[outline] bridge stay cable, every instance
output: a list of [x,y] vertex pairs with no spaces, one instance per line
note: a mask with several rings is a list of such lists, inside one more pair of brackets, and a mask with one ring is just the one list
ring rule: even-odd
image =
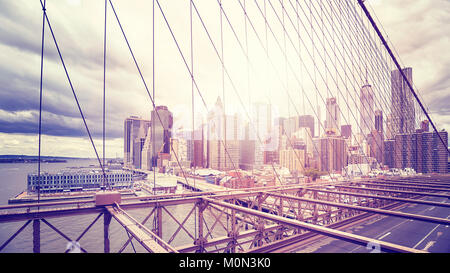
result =
[[450,156],[450,151],[447,145],[439,133],[435,125],[424,106],[419,98],[412,85],[406,76],[392,51],[383,36],[379,29],[365,5],[363,0],[358,0],[358,2],[361,7],[377,33],[382,42],[392,59],[400,73],[403,79],[407,84],[409,89],[425,114],[428,120],[432,126],[437,135],[447,151]]
[[44,60],[45,32],[45,28],[46,6],[46,0],[44,0],[44,3],[42,7],[43,13],[42,30],[41,53],[40,77],[40,81],[39,104],[39,114],[38,137],[38,190],[38,204],[40,201],[40,194],[41,172],[41,145],[42,123],[42,105],[43,83],[43,66]]
[[59,58],[64,69],[66,77],[70,86],[73,95],[84,124],[84,125],[97,159],[102,170],[103,176],[106,181],[106,175],[105,170],[98,153],[88,126],[80,104],[74,88],[71,80],[66,66],[61,52],[54,33],[49,20],[46,10],[42,1],[43,0],[40,0],[41,6],[44,11],[44,17],[53,39],[56,48],[59,56]]

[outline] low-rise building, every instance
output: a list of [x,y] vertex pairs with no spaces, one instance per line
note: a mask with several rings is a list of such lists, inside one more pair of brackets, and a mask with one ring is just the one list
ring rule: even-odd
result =
[[28,174],[27,183],[27,188],[28,192],[33,192],[37,191],[40,185],[40,192],[58,192],[69,191],[92,190],[100,190],[102,186],[109,186],[113,189],[121,189],[132,188],[133,182],[133,174],[130,172],[119,170],[105,170],[106,178],[106,182],[103,173],[101,169],[92,169],[90,170],[80,169],[74,170],[66,170],[56,173],[40,173],[40,182],[38,173]]

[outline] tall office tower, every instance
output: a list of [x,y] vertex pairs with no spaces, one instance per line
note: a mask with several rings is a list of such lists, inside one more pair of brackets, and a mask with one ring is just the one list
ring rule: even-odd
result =
[[209,168],[220,170],[230,170],[239,168],[240,146],[239,138],[241,138],[240,121],[237,115],[229,116],[225,115],[222,102],[219,96],[216,102],[214,109],[208,113],[207,136],[207,164]]
[[384,159],[384,138],[383,133],[377,130],[373,130],[368,136],[369,153],[370,157],[375,158],[380,165],[383,165]]
[[[124,124],[124,166],[130,168],[134,166],[134,155],[136,154],[134,151],[135,141],[138,137],[142,137],[142,133],[147,131],[151,124],[151,122],[140,118],[141,117],[132,116],[125,119]],[[141,135],[139,136],[140,132]]]
[[285,150],[281,150],[279,154],[279,158],[280,166],[289,169],[290,172],[299,174],[300,173],[304,173],[305,170],[306,154],[304,149],[296,149],[290,148]]
[[412,139],[411,141],[412,135],[410,134],[396,134],[395,137],[394,156],[395,168],[404,169],[412,166],[411,160],[412,158]]
[[188,153],[187,140],[183,138],[171,138],[170,141],[171,148],[170,155],[170,160],[173,161],[177,161],[181,163],[182,162],[188,161]]
[[253,163],[255,167],[261,167],[264,163],[264,151],[268,150],[272,151],[277,149],[276,141],[278,140],[274,133],[278,133],[274,129],[272,108],[270,104],[260,103],[254,103],[252,109],[252,124],[248,126],[248,132],[249,140],[254,140],[254,161]]
[[393,129],[394,131],[393,122],[393,116],[392,114],[388,114],[386,118],[386,139],[390,139],[390,140],[394,139],[394,138]]
[[319,144],[320,156],[320,160],[319,165],[321,171],[333,172],[334,171],[341,172],[343,168],[347,166],[347,161],[348,157],[347,152],[347,145],[345,139],[341,137],[335,136],[326,136],[321,138]]
[[444,131],[437,132],[424,132],[420,134],[417,139],[417,155],[418,161],[417,163],[418,167],[417,172],[428,173],[448,173],[448,155],[447,148],[441,143],[438,133],[445,143],[448,143],[448,132]]
[[142,160],[142,153],[146,137],[146,128],[143,126],[141,126],[138,133],[137,137],[134,139],[133,144],[133,164],[131,164],[135,167],[133,168],[140,169],[143,167]]
[[421,123],[421,128],[422,132],[429,132],[429,121],[427,120],[423,120]]
[[[204,152],[204,141],[203,126],[197,130],[194,130],[194,132],[193,137],[189,135],[187,137],[187,158],[191,163],[192,167],[200,167],[200,168],[204,167],[204,160],[203,156]],[[188,133],[192,135],[192,131]]]
[[311,138],[314,137],[315,137],[314,122],[314,117],[311,115],[301,115],[303,116],[299,116],[298,125],[299,128],[306,127],[310,128]]
[[383,127],[383,112],[380,110],[376,110],[375,113],[375,127],[374,129],[378,132],[382,133],[384,132]]
[[250,138],[250,128],[249,122],[246,122],[244,128],[243,127],[244,133],[244,138],[239,140],[240,144],[240,157],[239,155],[240,168],[245,170],[249,170],[253,169],[255,161],[255,142],[254,138]]
[[367,136],[375,127],[374,120],[373,115],[374,117],[374,96],[373,91],[371,86],[367,83],[361,88],[360,93],[360,126],[362,135]]
[[284,120],[283,128],[284,130],[284,134],[285,134],[289,137],[291,137],[294,132],[298,129],[298,117],[289,117],[285,119]]
[[352,134],[352,130],[351,125],[342,125],[341,128],[341,134],[344,138],[351,139]]
[[150,126],[147,131],[147,134],[142,148],[141,157],[141,168],[145,170],[151,170],[153,166],[155,166],[157,161],[153,161],[153,152],[152,147],[153,149],[152,141],[151,132],[152,134],[152,129]]
[[[415,114],[414,99],[412,93],[407,84],[404,80],[399,70],[393,70],[391,73],[391,109],[392,117],[393,137],[398,134],[409,134],[414,133],[415,129]],[[404,68],[402,70],[411,85],[412,83],[412,68]]]
[[[403,134],[399,134],[395,136],[394,159],[396,168],[413,168],[416,172],[423,173],[447,173],[448,157],[447,147],[444,147],[441,142],[437,133],[435,132],[419,132],[421,133]],[[444,140],[444,142],[448,143],[448,134],[445,130],[438,133]]]
[[326,113],[326,128],[327,130],[331,129],[335,131],[337,135],[340,135],[340,112],[339,108],[337,104],[336,98],[327,98],[326,103],[327,110]]
[[157,106],[151,113],[151,119],[153,127],[151,131],[151,135],[154,135],[154,140],[152,140],[153,157],[155,157],[160,153],[170,154],[170,141],[173,123],[173,117],[172,113],[168,110],[167,106]]
[[395,140],[385,140],[384,143],[384,165],[388,166],[388,168],[395,168],[395,160],[394,156],[395,150]]
[[235,140],[228,140],[225,142],[222,140],[208,140],[208,167],[213,169],[220,170],[230,170],[239,169],[240,165],[240,142]]
[[321,135],[321,126],[322,128],[321,121],[322,123],[321,116],[320,107],[321,106],[317,105],[317,120],[318,118],[317,126],[317,130],[314,132],[317,132],[317,137],[320,137]]
[[312,155],[314,148],[313,143],[313,139],[311,136],[310,128],[308,127],[301,127],[293,134],[294,138],[293,140],[301,140],[304,142],[305,146],[306,147],[305,152]]

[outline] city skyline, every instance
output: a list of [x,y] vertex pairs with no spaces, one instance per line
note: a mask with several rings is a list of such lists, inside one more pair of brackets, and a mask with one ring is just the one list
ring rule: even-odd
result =
[[[4,154],[37,154],[37,115],[35,102],[39,92],[37,78],[38,74],[40,49],[39,12],[32,12],[40,10],[39,3],[34,3],[21,13],[14,7],[15,3],[4,3],[0,16],[8,22],[2,27],[1,45],[4,49],[1,57],[2,85],[0,114],[0,148]],[[448,110],[445,97],[449,86],[445,62],[434,62],[435,54],[427,54],[430,60],[424,60],[418,56],[421,51],[435,52],[444,42],[437,32],[441,30],[445,38],[446,27],[430,27],[433,31],[427,34],[437,39],[427,39],[418,50],[410,46],[411,39],[404,36],[404,32],[398,31],[419,23],[425,20],[404,20],[409,16],[421,11],[428,16],[435,14],[437,19],[445,21],[446,14],[441,14],[448,4],[442,3],[443,9],[431,8],[433,3],[413,3],[408,11],[400,9],[401,4],[382,1],[369,2],[396,48],[402,55],[402,61],[414,70],[414,83],[431,113],[433,120],[439,127],[449,130]],[[81,103],[93,133],[95,143],[99,151],[101,146],[101,128],[93,125],[101,121],[101,65],[101,27],[92,27],[90,34],[98,36],[98,41],[88,41],[82,45],[73,41],[75,35],[82,35],[80,31],[97,24],[91,19],[86,21],[77,28],[72,27],[80,20],[67,14],[67,8],[78,10],[88,9],[101,11],[101,4],[88,3],[84,1],[70,1],[50,4],[49,10],[55,10],[49,16],[53,23],[57,37],[61,40],[63,54],[67,57],[70,72],[76,81]],[[95,157],[70,94],[59,63],[47,29],[45,53],[48,58],[44,63],[44,114],[43,123],[42,154],[55,156],[64,155],[83,157]],[[119,126],[126,117],[133,115],[149,118],[152,107],[145,95],[129,57],[120,60],[115,53],[121,52],[126,56],[123,39],[118,34],[116,25],[110,12],[108,28],[111,30],[110,41],[115,43],[109,49],[107,80],[108,93],[117,97],[107,100],[106,149],[107,157],[121,157],[123,151],[122,126]],[[173,110],[175,120],[179,120],[190,107],[190,99],[184,100],[185,104],[181,104],[176,100],[190,97],[190,88],[182,85],[176,86],[174,82],[164,79],[167,69],[161,66],[156,83],[156,104],[166,105]],[[135,51],[142,62],[144,74],[150,79],[151,71],[149,55],[142,49],[147,41],[142,46],[135,34],[129,33],[132,44],[137,47]],[[132,3],[127,7],[117,3],[117,9],[128,29],[139,25],[131,15],[131,9],[137,6]],[[278,106],[283,112],[279,115],[285,117],[296,116],[292,105],[287,107],[286,102],[279,102]],[[133,109],[125,106],[121,93],[138,94],[132,105]],[[207,98],[207,105],[213,105],[216,98],[222,91],[219,83]],[[232,112],[232,93],[231,87],[227,83],[226,112]],[[31,34],[15,22],[27,21],[36,27],[35,33]],[[299,114],[313,114],[311,109],[304,110],[300,105],[303,101],[296,99]],[[114,70],[120,65],[127,76],[114,78]],[[8,59],[14,56],[25,60],[8,67]],[[255,91],[249,94],[253,103],[258,100],[267,101],[264,97],[255,95]],[[161,32],[158,37],[169,38],[161,21]],[[167,8],[171,19],[179,11]],[[326,118],[325,105],[319,103],[322,110],[321,116]],[[8,77],[15,82],[21,80],[19,88],[8,81]],[[73,31],[73,38],[63,38],[68,31]],[[81,18],[91,18],[94,11],[90,11]],[[203,107],[197,95],[195,102],[199,108]],[[176,64],[180,64],[179,56],[175,56]],[[132,83],[132,85],[123,85],[120,81]],[[275,96],[274,106],[277,100],[286,101]],[[183,94],[180,98],[169,94]],[[352,126],[354,132],[359,131],[357,127]],[[156,51],[165,52],[160,46]],[[183,70],[182,77],[188,76]],[[144,11],[134,16],[144,15]],[[208,53],[209,59],[215,58]],[[203,46],[197,45],[197,51]],[[81,57],[75,62],[75,56]],[[217,73],[220,80],[220,68]],[[400,13],[403,21],[398,19]],[[423,37],[414,36],[416,40]],[[422,25],[418,30],[425,29]],[[228,41],[233,39],[227,36]]]
[[[205,123],[195,130],[197,134],[188,130],[172,131],[173,122],[171,112],[166,106],[156,106],[156,112],[166,121],[163,126],[157,125],[155,129],[165,134],[153,137],[151,124],[160,124],[153,113],[151,122],[134,116],[125,119],[124,141],[124,167],[133,169],[152,170],[157,167],[161,171],[174,171],[178,168],[198,167],[221,171],[260,170],[269,165],[285,168],[292,175],[306,174],[307,170],[314,169],[324,172],[346,175],[358,168],[360,172],[367,164],[367,169],[379,170],[411,168],[418,172],[432,172],[447,173],[446,151],[435,133],[429,131],[429,124],[427,120],[418,122],[418,126],[410,128],[408,132],[395,132],[391,134],[384,133],[383,115],[381,110],[365,111],[360,120],[367,123],[366,132],[352,135],[350,125],[341,125],[342,131],[328,125],[324,134],[315,136],[310,132],[314,125],[314,117],[308,115],[286,118],[273,117],[271,104],[253,104],[253,120],[259,120],[257,128],[250,127],[248,122],[244,122],[236,115],[225,115],[222,100],[218,96],[214,109],[208,113]],[[334,115],[328,115],[325,126],[336,118],[339,123],[336,109],[340,109],[334,98],[328,98],[327,106]],[[367,92],[360,92],[362,109],[368,96]],[[448,133],[443,131],[438,134],[448,144]],[[155,143],[161,147],[155,155],[154,149]],[[428,153],[422,152],[422,148],[433,152]],[[397,115],[402,116],[405,111],[400,111]],[[393,85],[398,81],[393,77]],[[362,91],[369,86],[363,85]]]
[[0,2],[0,127],[1,213],[0,252],[64,252],[107,253],[224,253],[224,259],[182,258],[167,264],[169,269],[276,269],[275,258],[245,258],[248,253],[426,253],[449,252],[450,164],[450,54],[446,54],[450,39],[450,2],[441,0],[397,1],[380,0],[316,1],[267,0],[205,1],[195,0],[149,1],[89,0],[32,1],[19,0]]

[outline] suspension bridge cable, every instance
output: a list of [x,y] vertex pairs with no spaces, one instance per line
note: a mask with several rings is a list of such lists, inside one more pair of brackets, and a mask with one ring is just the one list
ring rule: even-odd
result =
[[[367,28],[358,21],[363,19],[359,16],[354,6],[350,7],[352,8],[347,9],[346,8],[347,12],[352,12],[351,17],[355,21],[355,28],[357,27],[356,26],[360,26],[357,30],[359,38],[360,37],[370,37],[370,35],[368,35],[364,36],[364,30],[368,31],[367,30]],[[405,112],[405,110],[400,108],[399,110],[398,110],[401,116],[405,116],[405,115],[410,118],[414,116],[415,116],[415,111],[413,112],[409,111]],[[413,123],[415,124],[413,125],[420,125],[420,121],[416,118]],[[394,87],[399,88],[398,83],[399,82],[395,81],[396,86]],[[394,102],[393,106],[395,107],[396,105]],[[360,38],[364,40],[366,39],[362,38]]]
[[[268,62],[270,62],[275,72],[278,77],[278,79],[286,92],[290,102],[291,100],[292,102],[292,98],[290,98],[290,95],[284,81],[281,78],[278,71],[273,63],[269,53],[268,51],[268,47],[269,46],[264,46],[264,45],[250,18],[248,18],[248,21],[254,32],[261,46],[264,50],[265,51]],[[293,145],[291,141],[289,135],[288,137],[285,130],[283,130],[282,134],[286,135],[289,146],[293,147]],[[301,161],[297,152],[294,152],[295,155],[299,161],[300,163]],[[267,20],[265,20],[266,28],[266,34],[267,32],[267,28],[268,24]],[[312,146],[315,148],[318,153],[318,151],[316,145]],[[312,133],[307,131],[311,138],[312,138],[311,134]],[[281,49],[281,44],[277,43],[280,49]],[[235,36],[239,43],[239,37]],[[243,6],[241,2],[240,5],[243,10]],[[274,35],[272,30],[270,28],[272,35]],[[274,36],[275,37],[275,41],[277,41],[276,37]],[[267,38],[266,40],[266,45],[267,45]],[[272,162],[272,167],[274,168],[273,164]],[[295,109],[296,110],[297,114],[299,112]],[[294,103],[294,108],[295,108],[295,104]],[[280,182],[282,184],[281,179]],[[243,50],[242,46],[241,49]],[[225,11],[224,14],[226,14]],[[245,50],[244,53],[245,55]]]
[[[353,52],[350,48],[350,47],[354,49],[355,52],[359,52],[357,48],[355,50],[355,43],[353,43],[352,37],[356,37],[358,35],[350,28],[353,24],[352,22],[348,21],[350,19],[346,18],[347,22],[345,24],[341,21],[340,20],[341,25],[346,25],[349,26],[349,27],[348,31],[344,32],[347,36],[350,45],[347,45],[347,44],[343,38],[342,39],[343,48],[343,52],[349,56],[352,66],[352,70],[355,70],[355,65],[354,60],[359,60],[361,65],[362,60],[361,59],[361,54],[358,54],[358,58],[357,58],[353,56]],[[378,90],[380,94],[389,89],[386,85],[389,85],[389,83],[387,79],[385,79],[387,80],[381,83],[385,83],[385,89],[383,87],[380,91],[380,87],[376,84],[375,84],[374,88]],[[374,71],[380,71],[381,67],[382,66],[372,64],[372,66],[378,68]],[[339,6],[340,14],[344,14],[341,8]],[[386,111],[384,107],[383,111],[386,113],[389,113],[389,111]],[[334,15],[336,13],[335,12],[333,8],[331,9]],[[390,104],[384,100],[385,104],[386,105]],[[387,120],[384,120],[385,123],[387,128]],[[347,32],[352,32],[352,35],[348,35],[350,34]],[[373,50],[377,53],[379,52],[375,49]],[[382,78],[382,75],[379,75],[380,78]],[[387,107],[388,109],[392,109],[388,106]],[[385,98],[384,97],[380,95],[381,98]],[[358,40],[356,43],[360,44],[359,43]],[[349,50],[347,53],[347,49]],[[344,59],[344,63],[345,61],[345,57]],[[368,60],[370,60],[372,63],[371,59]],[[372,74],[369,75],[372,76]],[[394,109],[396,109],[395,106]],[[368,54],[370,53],[365,53]],[[375,94],[377,93],[376,91]]]
[[38,138],[38,191],[38,204],[40,201],[40,191],[41,173],[40,168],[41,170],[41,138],[42,130],[41,132],[42,124],[42,109],[43,75],[43,64],[44,60],[45,32],[45,28],[46,6],[46,0],[44,0],[44,3],[42,7],[43,13],[42,31],[41,52],[40,76],[40,82],[39,105],[39,115]]
[[[189,2],[190,20],[190,44],[191,66],[191,70],[192,74],[191,79],[191,99],[192,107],[191,105],[192,117],[192,125],[191,140],[192,146],[191,153],[191,157],[194,162],[193,166],[194,172],[195,175],[196,164],[195,159],[195,131],[194,108],[194,63],[193,30],[192,2]],[[197,221],[197,212],[195,209],[194,214],[194,223],[198,222]],[[197,236],[197,227],[198,226],[194,225],[194,232],[196,238]],[[193,178],[194,184],[194,190],[196,187],[196,177],[194,174]],[[202,150],[203,152],[203,148],[202,146]]]
[[[182,58],[186,68],[191,76],[197,91],[201,99],[206,110],[208,111],[208,108],[206,103],[201,93],[197,83],[192,73],[184,55],[177,41],[172,29],[160,4],[158,0],[156,0],[156,2],[161,13],[175,43],[180,54],[181,58]],[[219,140],[219,142],[223,145],[224,145],[225,152],[228,156],[229,157],[232,164],[234,170],[237,170],[235,165],[230,156],[226,147],[223,142],[223,141]],[[240,173],[238,172],[237,171],[239,180],[241,181]]]
[[[383,92],[383,88],[385,91],[389,90],[389,80],[387,77],[386,80],[381,83],[385,83],[384,88],[379,87],[376,83],[375,85],[375,89],[378,89],[378,92],[374,92],[375,94],[380,93],[380,98],[383,98],[387,109],[393,110],[398,112],[402,111],[396,107],[395,104],[390,107],[389,106],[389,102],[387,102],[381,94]],[[360,45],[358,44],[363,44],[367,46],[367,43],[364,38],[363,41],[359,41],[360,34],[358,30],[354,30],[350,28],[351,33],[352,31],[352,36],[350,37],[354,37],[358,40],[353,43],[351,40],[351,46],[354,48],[358,48],[355,44]],[[349,14],[348,13],[349,8],[345,8],[344,10],[346,11],[348,15],[346,21],[347,19],[347,23],[349,26],[355,26],[356,29],[357,22],[351,22],[348,20],[352,20],[353,16]],[[372,55],[366,51],[365,47],[363,47],[364,52],[358,54],[358,59],[361,64],[363,56],[366,56],[366,60],[367,59],[367,55]],[[380,71],[383,66],[378,63],[379,64],[373,64],[372,59],[368,59],[372,63],[372,67],[378,68],[374,71]],[[390,71],[390,70],[386,65],[385,67],[386,69]],[[377,53],[378,52],[376,49],[372,49]],[[368,75],[370,76],[368,77],[372,77],[372,73]],[[384,108],[384,112],[389,113],[389,111],[385,111],[385,109]],[[380,78],[382,78],[382,75],[379,75]],[[387,119],[386,122],[386,127],[387,125]]]
[[[322,58],[320,58],[325,65],[326,70],[329,70],[328,66],[326,65],[325,61],[322,56],[318,55]],[[334,78],[332,74],[331,73],[331,77],[336,85],[337,87],[337,79]],[[354,115],[352,110],[352,114],[357,124],[358,124],[357,119]],[[289,15],[288,14],[289,21],[290,19],[292,25],[293,25],[295,29],[295,27],[291,20]],[[341,95],[343,94],[340,92],[340,88],[337,88]],[[350,108],[348,104],[348,102],[346,102],[348,108]],[[328,86],[328,84],[329,83],[325,82],[326,86]],[[364,119],[364,123],[366,124],[367,127],[367,123]],[[299,36],[299,34],[297,28],[296,30]],[[319,40],[321,44],[324,42]],[[294,48],[296,47],[292,44]],[[321,73],[320,72],[322,78],[323,77]],[[322,79],[325,81],[326,81],[326,79]],[[291,4],[292,8],[294,7]],[[277,15],[278,19],[280,18]],[[312,61],[315,63],[315,60]],[[316,19],[314,15],[315,21]],[[325,47],[324,45],[321,46]],[[317,20],[316,23],[318,23]],[[326,39],[327,41],[329,40],[327,39]],[[328,56],[328,51],[327,54]],[[342,77],[341,80],[342,82]],[[344,118],[345,120],[345,115]],[[378,144],[377,141],[376,143]],[[303,8],[302,9],[303,11]],[[275,10],[274,11],[275,13]],[[289,35],[288,36],[289,38]],[[356,102],[355,103],[356,105]]]
[[[134,62],[144,86],[150,100],[155,110],[156,114],[157,117],[160,123],[163,128],[164,134],[164,136],[167,136],[167,132],[166,132],[164,124],[159,114],[154,101],[154,97],[151,95],[144,78],[136,59],[130,45],[118,16],[111,0],[109,0],[112,9],[116,19],[118,23],[124,38],[129,50]],[[170,145],[173,153],[177,162],[177,163],[181,170],[184,178],[187,184],[188,186],[189,184],[183,168],[180,162],[179,161],[177,154],[173,149],[174,148]]]
[[[103,151],[103,166],[105,166],[105,137],[106,131],[105,133],[106,105],[106,48],[107,28],[107,0],[105,0],[104,21],[104,30],[103,51]],[[105,182],[108,186],[109,184],[108,181],[104,181],[105,177],[104,176],[103,183],[103,187],[105,187]],[[111,190],[110,185],[109,187]]]
[[[281,25],[281,20],[270,1],[269,2],[270,6],[271,4],[272,9],[277,17],[277,18]],[[323,102],[325,103],[324,99],[320,93],[318,88],[316,84],[314,86],[316,90],[316,94],[319,94]],[[274,37],[276,42],[277,40],[276,36],[269,23],[268,22],[268,26],[271,33]],[[255,2],[259,10],[261,15],[264,16],[259,6],[255,0]],[[281,51],[285,54],[282,49],[281,45],[277,42],[277,44]],[[289,62],[288,62],[290,70],[294,71],[292,67]],[[308,70],[306,70],[312,81],[313,79]],[[288,38],[292,45],[293,45],[292,40],[291,40],[289,35],[287,35]],[[299,114],[297,108],[296,110],[295,104],[293,104],[297,114]],[[322,78],[323,81],[323,75],[319,71],[319,74]],[[323,128],[325,132],[325,129],[321,122],[319,123]],[[299,80],[296,76],[295,78],[299,83]],[[317,66],[314,60],[313,58],[314,65]],[[308,54],[310,54],[309,50],[307,50]],[[267,18],[263,18],[266,20],[267,22]],[[329,109],[325,109],[328,111],[329,113]],[[289,93],[286,95],[290,96]],[[312,105],[310,101],[308,100],[311,105]],[[316,116],[318,115],[314,112]],[[293,46],[294,48],[295,50],[295,46]],[[304,65],[303,61],[302,64]],[[284,26],[283,29],[285,29]],[[294,75],[295,77],[295,72]]]
[[[223,32],[222,15],[222,11],[221,6],[222,6],[222,2],[223,1],[219,0],[219,8],[220,16],[219,14],[220,24],[220,32],[221,52],[221,56],[222,60],[223,60],[221,69],[222,71],[222,92],[223,108],[223,112],[224,132],[224,146],[227,147],[227,123],[226,108],[225,87],[224,63],[224,44],[223,46],[224,41]],[[226,157],[224,159],[224,167],[227,168]],[[219,166],[221,165],[220,158],[220,148],[219,151]],[[191,1],[190,1],[193,6],[195,4]]]
[[[262,46],[266,53],[267,59],[271,62],[273,67],[277,74],[279,76],[279,74],[272,62],[268,52],[266,48],[264,46],[258,34],[258,33],[253,25],[253,24],[249,17],[248,20],[258,39],[258,40]],[[278,77],[282,85],[287,93],[288,97],[290,97],[287,87],[284,85],[284,81],[280,78],[282,77]],[[278,173],[277,172],[272,162],[272,167],[281,185],[283,185],[283,183],[279,177]],[[289,137],[286,135],[290,146],[293,147]],[[295,155],[298,159],[300,163],[301,161],[296,151]],[[240,99],[240,97],[237,92],[236,88],[234,88],[234,89],[238,96]],[[242,9],[245,9],[244,8],[241,2],[239,0]],[[242,100],[241,103],[245,111],[245,107],[243,105]],[[283,130],[283,134],[286,134],[285,130]],[[242,47],[241,48],[244,52],[245,55],[245,49],[244,51]],[[236,36],[235,36],[238,40],[240,39]],[[281,50],[281,46],[278,44],[280,48]],[[291,97],[289,101],[292,101]],[[248,120],[251,120],[250,116]],[[231,79],[230,77],[230,81],[232,82]],[[234,84],[231,85],[234,87]],[[261,142],[260,138],[259,141]],[[304,168],[303,164],[302,167]],[[226,14],[225,11],[224,14]],[[310,134],[310,132],[307,133]],[[295,108],[295,103],[294,106]],[[259,134],[258,137],[259,139]]]
[[[376,146],[377,145],[379,150],[381,150],[380,143],[379,145],[378,141],[375,141]],[[333,77],[334,82],[335,81],[337,87],[337,79],[334,79]],[[326,39],[329,45],[331,46],[328,39]],[[364,104],[361,106],[367,110],[365,106],[364,105]],[[362,120],[366,123],[366,127],[367,125],[367,123],[365,119]],[[357,121],[356,116],[355,118],[356,123]],[[345,68],[343,67],[344,72],[345,70]],[[350,108],[348,104],[347,106]],[[378,158],[376,158],[377,160],[378,162]],[[317,9],[316,12],[318,12]],[[328,33],[328,28],[327,31]],[[342,65],[341,62],[340,64]],[[355,103],[356,105],[356,100]],[[358,122],[357,124],[359,124]],[[315,9],[315,8],[314,7],[314,9]],[[323,19],[322,18],[322,20],[323,20]],[[316,22],[317,22],[317,21],[316,20]],[[321,42],[322,42],[322,41],[321,40]],[[325,46],[324,45],[324,47],[325,47]],[[337,73],[337,75],[338,75],[338,74]],[[332,75],[331,74],[331,76],[332,76]],[[342,80],[342,79],[341,78],[341,80]],[[338,89],[339,89],[339,88],[338,87]],[[352,96],[352,98],[353,98],[353,97]],[[372,112],[373,112],[373,111],[372,110]],[[364,135],[365,135],[365,134],[364,133]],[[367,139],[367,138],[366,137],[366,139]],[[381,163],[382,165],[382,162]]]
[[435,125],[431,119],[422,103],[418,97],[411,84],[402,70],[400,65],[397,60],[395,56],[392,52],[389,46],[378,28],[362,0],[358,0],[358,2],[361,7],[364,11],[367,17],[371,23],[373,27],[382,41],[386,49],[393,60],[400,73],[404,80],[407,84],[411,92],[427,117],[427,118],[434,129],[437,135],[441,141],[448,153],[449,155],[450,153],[450,149],[449,151],[448,146],[444,141],[442,137],[439,133]]
[[[342,60],[343,59],[345,64],[347,65],[347,61],[346,63],[345,58],[344,53],[343,55],[341,51]],[[343,70],[344,70],[346,76],[347,77],[349,76],[346,73],[347,69],[344,68]],[[374,109],[369,109],[373,111],[370,113],[374,115]],[[343,45],[345,44],[344,41],[341,40],[341,41]],[[378,102],[375,103],[380,104],[378,105],[382,106],[382,104]],[[345,47],[344,48],[343,52],[346,52]],[[377,84],[376,86],[375,84],[375,88],[378,88]],[[371,62],[372,63],[371,59],[367,59]],[[375,97],[375,100],[377,100],[377,97]],[[359,59],[361,62],[361,57]],[[352,58],[351,58],[352,60],[354,59]],[[373,63],[372,66],[374,66]],[[347,78],[345,80],[346,82]],[[376,82],[375,79],[374,82]],[[344,85],[347,86],[347,85],[348,84]],[[328,20],[328,15],[327,18]],[[348,93],[347,96],[348,98]],[[331,15],[330,17],[332,17]],[[375,67],[377,67],[376,65]],[[354,76],[353,74],[352,76]],[[352,63],[353,65],[353,62]],[[347,100],[348,102],[348,99]]]
[[[204,29],[215,52],[217,57],[218,57],[223,66],[225,74],[227,77],[240,102],[240,103],[243,107],[245,109],[244,105],[235,85],[229,74],[228,70],[226,68],[222,59],[221,58],[216,46],[215,45],[207,28],[198,10],[194,2],[191,0],[193,7],[197,14]],[[246,114],[250,121],[251,119],[247,111],[246,110]],[[282,184],[281,180],[277,174],[277,176],[280,182],[280,184]],[[273,168],[275,173],[277,172],[276,171],[274,167]],[[261,142],[262,142],[260,138],[259,140]]]
[[[60,59],[62,64],[68,81],[75,100],[79,111],[89,138],[94,150],[97,159],[99,163],[102,170],[103,175],[106,181],[106,175],[103,164],[102,163],[94,143],[84,115],[79,102],[78,98],[76,94],[66,66],[63,59],[62,54],[59,48],[57,41],[46,12],[45,11],[44,16],[52,36],[55,45]],[[44,5],[41,0],[40,1],[41,5],[44,10]]]
[[[223,13],[227,19],[227,21],[230,27],[233,31],[235,37],[237,41],[241,47],[241,49],[247,60],[248,66],[252,68],[254,71],[254,67],[251,62],[249,57],[248,57],[246,49],[243,47],[241,42],[239,38],[236,34],[233,26],[229,20],[225,10],[223,10]],[[289,146],[294,147],[291,141],[289,136],[287,136],[285,130],[283,130],[282,134],[285,134],[289,143]],[[295,151],[295,155],[299,161],[300,162],[302,162],[297,152],[298,151]],[[258,38],[260,43],[262,44],[262,42],[257,32],[255,32]],[[268,48],[267,44],[267,36],[266,38],[266,47],[262,46],[264,50],[265,49]],[[270,103],[270,99],[266,93],[266,97]],[[251,119],[247,112],[247,116],[251,122]],[[273,162],[271,162],[273,170],[274,169],[276,168],[273,166]],[[250,23],[250,24],[254,30],[255,30],[251,22]],[[268,56],[269,56],[268,51],[266,51],[267,55]],[[261,143],[262,145],[262,143],[261,139],[258,139]],[[247,16],[247,12],[243,13]],[[244,108],[245,111],[245,108],[241,102],[243,108]],[[243,5],[240,6],[244,9]],[[271,58],[267,58],[268,61]],[[303,166],[302,164],[302,168],[306,168]],[[280,183],[282,184],[282,182],[280,179]],[[280,80],[281,82],[281,77]],[[259,134],[258,137],[259,138]]]
[[[381,33],[384,33],[383,38],[384,36],[388,44],[390,44],[392,50],[401,65],[403,62],[400,55],[399,55],[397,50],[394,44],[391,42],[389,37],[383,26],[377,16],[375,12],[373,12],[373,9],[370,4],[365,6],[367,7],[368,5],[369,7],[372,11],[371,15],[372,14],[374,15],[375,19],[374,21],[377,23],[377,26],[381,26]],[[415,89],[417,94],[424,105],[428,112],[430,112],[429,107],[424,100],[421,94],[417,88]],[[381,46],[382,46],[382,42],[383,41],[379,40]],[[412,86],[416,86],[413,82],[412,85]],[[370,25],[370,22],[368,22],[368,25]],[[373,31],[376,33],[374,29]],[[403,65],[402,65],[403,67],[405,66]]]

